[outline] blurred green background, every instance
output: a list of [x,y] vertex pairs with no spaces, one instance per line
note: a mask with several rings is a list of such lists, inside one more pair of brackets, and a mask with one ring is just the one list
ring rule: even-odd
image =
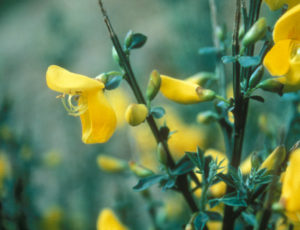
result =
[[[55,219],[63,218],[61,226],[50,226],[49,229],[95,229],[98,212],[105,207],[115,207],[126,224],[134,229],[144,229],[145,223],[150,223],[150,217],[145,213],[146,205],[140,195],[131,189],[138,179],[125,175],[110,175],[99,170],[95,159],[101,153],[110,154],[128,160],[132,157],[132,141],[127,128],[117,131],[108,143],[99,145],[86,145],[81,142],[81,127],[79,119],[68,115],[59,100],[55,98],[58,94],[48,89],[45,80],[45,74],[48,66],[52,64],[59,65],[71,71],[93,77],[105,72],[119,69],[111,57],[111,43],[96,0],[86,1],[53,0],[49,1],[28,0],[24,1],[2,0],[0,6],[0,86],[2,149],[11,162],[11,169],[14,180],[8,185],[2,208],[6,214],[14,216],[25,210],[25,217],[24,229],[42,229],[36,225],[48,216]],[[142,88],[145,88],[150,72],[154,69],[171,76],[181,78],[187,77],[199,71],[214,71],[215,59],[213,55],[198,55],[198,48],[213,45],[208,0],[128,0],[106,1],[104,3],[115,29],[121,41],[129,29],[145,34],[148,38],[146,45],[141,49],[132,52],[131,60],[134,71]],[[251,108],[245,148],[245,156],[254,149],[263,149],[265,144],[265,134],[252,135],[258,132],[257,115],[266,109],[279,117],[275,123],[280,127],[286,125],[290,108],[287,102],[272,94],[264,105],[254,102]],[[230,40],[234,8],[232,2],[216,0],[218,9],[218,23],[227,25]],[[164,104],[169,103],[176,108],[184,121],[193,122],[198,111],[213,107],[208,104],[193,106],[178,106],[160,96],[158,100]],[[13,202],[9,192],[14,190],[13,184],[18,182],[19,175],[26,175],[27,180],[22,182],[24,189],[23,206]],[[208,146],[219,146],[220,140],[212,135]],[[268,18],[271,24],[277,14],[270,15],[264,5],[263,12]],[[231,66],[227,65],[227,70],[229,83]],[[12,223],[8,223],[11,229],[19,229]],[[157,200],[161,202],[163,197],[158,196]]]

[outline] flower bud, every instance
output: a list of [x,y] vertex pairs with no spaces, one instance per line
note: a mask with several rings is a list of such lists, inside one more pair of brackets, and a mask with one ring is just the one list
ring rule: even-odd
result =
[[136,126],[144,122],[147,117],[148,113],[148,111],[147,107],[143,104],[132,104],[128,106],[125,113],[125,120],[132,126]]
[[260,88],[266,91],[274,92],[280,94],[278,95],[282,95],[283,93],[283,91],[284,85],[275,79],[268,79],[263,81],[257,85],[257,88]]
[[130,47],[133,40],[133,31],[131,30],[129,30],[125,37],[125,46],[126,48]]
[[217,94],[213,91],[212,90],[203,88],[199,86],[196,90],[196,92],[199,97],[201,102],[210,101],[214,99],[216,95]]
[[197,115],[197,122],[205,124],[208,124],[215,121],[219,118],[218,114],[214,113],[216,112],[208,111],[204,111],[206,112],[202,112]]
[[280,165],[284,160],[286,156],[286,151],[284,147],[285,146],[278,146],[265,160],[265,161],[261,164],[260,169],[266,168],[268,171],[273,170],[276,168],[277,164],[279,164]]
[[129,167],[132,172],[137,176],[142,178],[145,177],[151,176],[153,173],[152,171],[144,167],[139,165],[135,162],[134,161],[130,161],[129,163]]
[[161,78],[159,72],[155,70],[153,70],[150,75],[150,77],[147,88],[146,92],[146,96],[149,101],[153,100],[157,94],[160,88],[161,82]]
[[118,54],[114,46],[112,48],[112,56],[114,60],[115,60],[117,64],[120,64],[120,59]]
[[244,37],[242,41],[242,45],[245,47],[246,47],[253,44],[264,37],[266,33],[267,29],[267,23],[265,18],[260,18],[247,32]]
[[108,80],[108,75],[106,73],[102,73],[96,77],[95,78],[95,79],[100,81],[104,84],[106,84]]
[[217,26],[216,31],[216,35],[220,41],[225,41],[226,39],[226,31],[227,33],[226,28],[226,27],[223,23],[223,26]]
[[254,88],[261,80],[263,76],[264,72],[264,67],[261,65],[257,67],[255,71],[254,71],[250,77],[249,83],[249,87],[252,88]]
[[97,162],[100,169],[106,172],[112,173],[116,173],[121,172],[127,169],[127,162],[124,161],[120,159],[114,157],[103,155],[99,155],[97,158]]
[[203,85],[209,80],[214,79],[216,78],[214,73],[208,72],[200,72],[198,73],[197,73],[186,79],[184,80],[195,84],[201,85]]
[[166,152],[164,148],[162,143],[160,142],[157,146],[157,154],[158,160],[161,164],[166,165],[167,165],[168,161],[168,157]]

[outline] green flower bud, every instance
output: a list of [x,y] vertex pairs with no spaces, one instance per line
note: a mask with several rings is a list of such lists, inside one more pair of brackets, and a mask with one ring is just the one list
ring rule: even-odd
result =
[[152,175],[153,173],[152,171],[144,167],[139,165],[135,162],[134,161],[130,161],[129,163],[129,167],[130,169],[136,176],[140,177],[144,178],[142,177],[147,177]]
[[214,99],[216,95],[217,94],[213,91],[212,90],[203,88],[199,86],[196,90],[196,92],[199,97],[201,101],[201,102],[210,101]]
[[112,56],[114,60],[115,60],[117,64],[120,64],[120,59],[118,54],[114,46],[112,48]]
[[257,88],[260,88],[266,91],[274,92],[279,94],[280,95],[284,94],[283,93],[283,89],[284,85],[276,80],[277,79],[268,79],[266,80],[265,80],[257,85]]
[[267,29],[267,23],[265,18],[260,18],[247,32],[244,37],[242,41],[242,45],[246,47],[253,44],[264,37],[266,33]]
[[144,122],[148,115],[148,111],[147,107],[143,104],[132,104],[128,106],[125,113],[125,120],[132,126],[136,126]]
[[96,77],[95,78],[95,79],[100,81],[105,84],[106,84],[108,80],[108,75],[106,73],[102,73]]
[[152,101],[155,97],[159,91],[161,83],[161,78],[159,72],[155,70],[153,70],[150,75],[150,77],[147,88],[146,92],[146,96],[149,101]]
[[201,72],[197,73],[186,79],[184,80],[186,81],[194,83],[199,85],[203,85],[209,80],[216,79],[215,74],[210,72]]
[[202,112],[197,115],[197,122],[205,124],[208,124],[215,121],[219,118],[218,114],[214,113],[216,112],[208,111],[204,111],[206,112]]
[[157,147],[157,154],[158,160],[161,164],[166,165],[167,165],[168,161],[168,157],[166,152],[164,148],[162,143],[160,142]]
[[131,44],[133,40],[133,31],[131,30],[129,30],[125,37],[125,46],[126,48],[130,47]]
[[225,41],[226,37],[226,29],[225,25],[221,26],[218,26],[216,29],[216,35],[220,41]]
[[256,69],[252,74],[250,77],[249,83],[249,87],[252,88],[254,88],[261,80],[263,76],[264,72],[264,68],[261,64],[260,66],[256,68]]

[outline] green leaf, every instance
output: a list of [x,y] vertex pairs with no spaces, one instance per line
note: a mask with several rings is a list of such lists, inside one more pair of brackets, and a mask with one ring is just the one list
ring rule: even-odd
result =
[[254,96],[250,96],[251,99],[264,103],[264,98],[260,96],[256,95],[252,95]]
[[261,61],[261,58],[258,56],[242,56],[238,58],[238,60],[241,66],[245,67],[249,67],[259,65]]
[[171,174],[174,175],[181,175],[191,172],[195,167],[194,163],[188,158],[185,155],[182,160],[179,161],[177,165],[176,165],[174,169],[171,170]]
[[242,207],[247,207],[247,204],[245,200],[243,199],[242,199],[235,197],[229,197],[227,198],[222,198],[220,201],[229,206]]
[[150,113],[153,117],[158,119],[164,116],[165,112],[165,109],[162,107],[154,107],[150,109]]
[[147,37],[144,35],[140,33],[134,33],[132,36],[130,46],[129,44],[128,49],[135,49],[140,48],[146,43]]
[[113,78],[108,80],[106,84],[105,85],[105,89],[110,90],[112,90],[118,87],[120,84],[123,78],[122,76],[117,76]]
[[168,175],[151,175],[153,176],[146,177],[139,180],[137,185],[136,185],[132,188],[137,191],[142,191],[147,189],[151,186],[155,184],[159,183],[163,180],[168,178]]
[[222,221],[223,218],[221,214],[217,212],[209,211],[205,211],[205,214],[208,215],[209,219],[209,220],[216,221]]
[[200,212],[196,217],[194,221],[194,226],[196,230],[203,230],[206,224],[209,219],[209,217],[206,213],[202,212]]
[[163,190],[172,189],[174,186],[175,188],[176,182],[176,177],[170,177],[166,180],[162,180],[161,183],[163,187]]
[[237,57],[231,56],[224,56],[220,59],[222,59],[223,63],[231,63],[236,61],[237,59]]
[[243,220],[245,220],[246,223],[251,226],[255,226],[257,224],[256,217],[252,214],[244,212],[242,212],[242,216]]
[[216,53],[220,52],[220,49],[219,49],[215,47],[202,47],[204,48],[200,48],[198,52],[200,55],[216,54]]

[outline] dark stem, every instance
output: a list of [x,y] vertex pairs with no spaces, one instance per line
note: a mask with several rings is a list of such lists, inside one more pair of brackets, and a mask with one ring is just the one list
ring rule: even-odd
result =
[[[129,61],[127,57],[122,48],[118,38],[114,31],[101,0],[99,0],[99,4],[104,18],[105,23],[109,32],[110,37],[120,59],[120,65],[126,73],[126,78],[138,102],[142,104],[146,104],[146,100],[145,100],[138,84],[135,77]],[[160,132],[156,124],[152,115],[147,116],[147,122],[157,142],[158,143],[162,143],[164,149],[167,155],[168,159],[168,164],[171,169],[176,165],[172,157],[167,144]],[[189,184],[186,175],[182,175],[177,177],[177,185],[179,190],[182,194],[187,202],[190,208],[193,212],[197,212],[198,208],[189,190]]]

